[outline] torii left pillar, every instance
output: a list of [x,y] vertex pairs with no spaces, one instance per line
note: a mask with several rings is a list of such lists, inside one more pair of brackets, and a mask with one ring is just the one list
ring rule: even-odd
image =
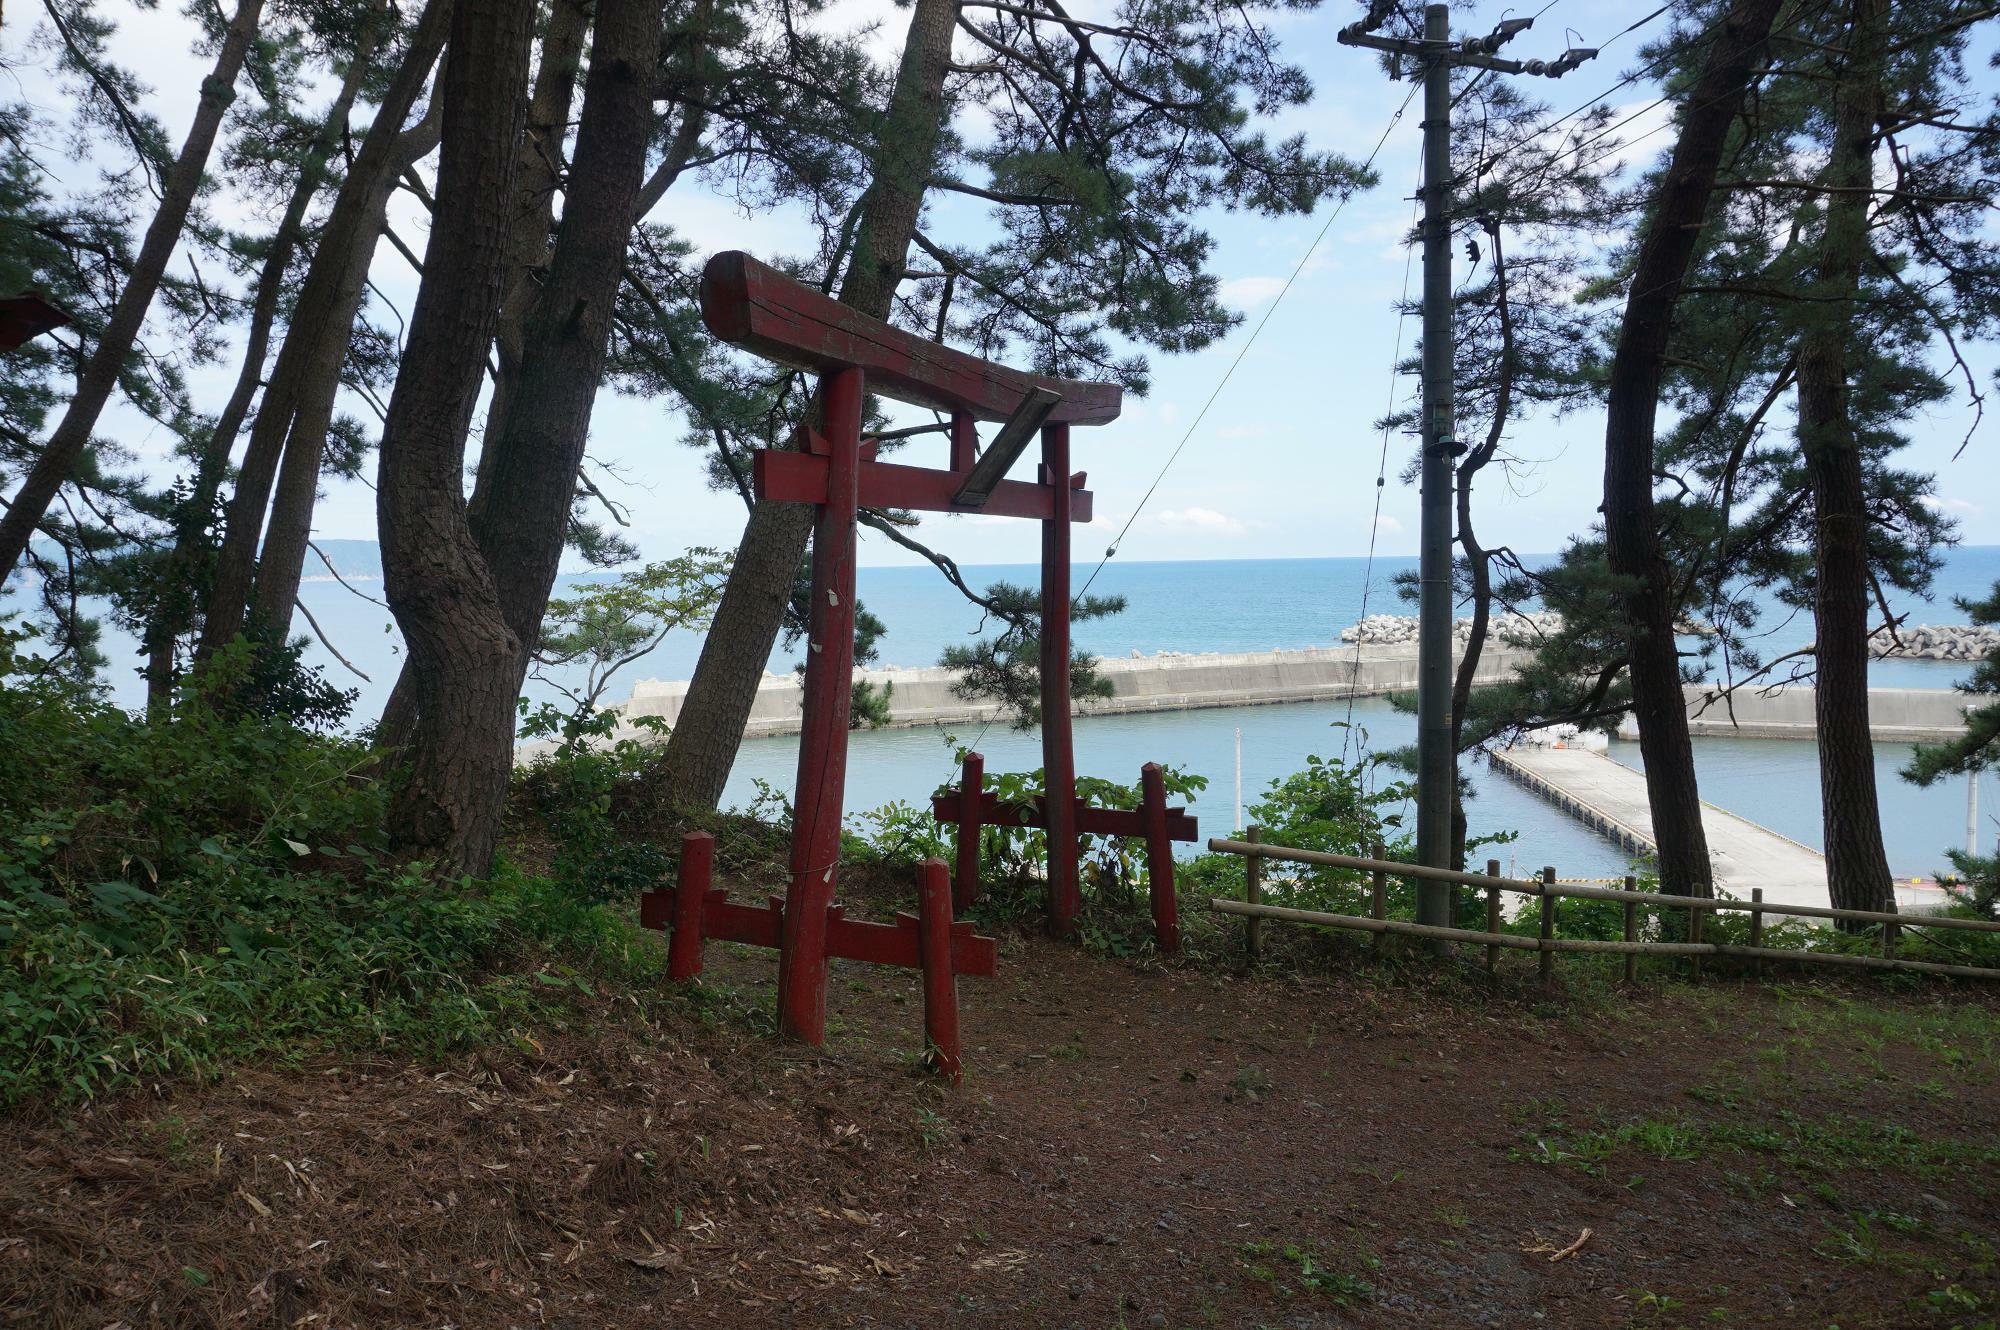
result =
[[819,506],[812,538],[813,568],[801,737],[795,791],[794,826],[778,990],[780,1023],[785,1032],[815,1045],[824,1039],[828,907],[833,903],[840,846],[852,691],[861,425],[866,375],[857,367],[827,373],[821,378],[821,438],[829,453],[826,502]]

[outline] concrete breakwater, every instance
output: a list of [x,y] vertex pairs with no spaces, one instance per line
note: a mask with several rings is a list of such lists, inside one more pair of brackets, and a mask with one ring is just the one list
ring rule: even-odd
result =
[[[1163,653],[1099,660],[1099,673],[1111,683],[1113,696],[1079,703],[1074,710],[1080,716],[1126,714],[1326,700],[1413,690],[1418,677],[1415,647],[1365,646],[1243,653]],[[891,726],[984,724],[998,715],[990,701],[966,701],[953,692],[959,672],[939,667],[857,671],[857,678],[888,689]],[[761,684],[744,735],[759,738],[798,732],[803,695],[796,676],[767,674]],[[655,716],[675,725],[686,696],[686,681],[641,680],[630,699],[614,707],[625,717]],[[1479,684],[1499,683],[1510,676],[1522,652],[1491,646],[1482,656]]]
[[[1873,655],[1878,659],[1969,661],[1979,660],[2000,646],[2000,627],[1967,625],[1922,625],[1899,629],[1899,640],[1881,634],[1874,640]],[[1416,645],[1419,621],[1413,616],[1371,615],[1341,632],[1342,642],[1369,645]],[[1494,636],[1502,643],[1526,644],[1561,627],[1561,616],[1553,613],[1496,614],[1491,625]],[[1462,644],[1469,637],[1472,620],[1462,617],[1454,622],[1454,638]],[[1683,631],[1701,633],[1700,626],[1684,627]]]
[[[1815,689],[1806,685],[1742,690],[1730,700],[1710,700],[1704,685],[1685,685],[1690,730],[1693,735],[1748,738],[1811,739],[1816,732]],[[1878,742],[1940,742],[1966,732],[1965,710],[1975,700],[1954,690],[1869,688],[1867,695],[1872,738]],[[1636,724],[1629,715],[1620,724],[1623,737],[1637,738]]]
[[2000,627],[1964,625],[1922,626],[1899,629],[1900,642],[1883,636],[1876,637],[1873,653],[1877,658],[1964,661],[1978,660],[2000,647]]

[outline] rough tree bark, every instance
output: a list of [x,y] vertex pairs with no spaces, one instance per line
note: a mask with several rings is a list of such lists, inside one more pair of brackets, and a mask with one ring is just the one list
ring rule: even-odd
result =
[[654,121],[651,93],[662,31],[657,0],[600,0],[576,145],[553,254],[524,316],[524,336],[501,433],[486,442],[487,476],[470,503],[469,524],[493,570],[499,609],[522,647],[502,682],[509,704],[490,720],[511,741],[514,709],[561,557],[601,376]]
[[[346,133],[350,115],[380,39],[381,24],[371,23],[357,42],[345,78],[304,158],[258,275],[239,375],[198,460],[193,485],[185,506],[186,517],[169,559],[168,587],[178,590],[194,577],[210,513],[221,490],[235,445],[262,379],[285,277],[297,251],[308,208],[325,182],[327,162],[339,139]],[[156,614],[146,630],[148,705],[155,710],[167,703],[173,687],[175,642],[190,626],[194,602],[176,600]]]
[[[734,566],[693,675],[679,721],[652,776],[655,795],[671,808],[711,808],[719,801],[773,647],[813,523],[813,511],[804,505],[759,503],[749,517]],[[838,294],[839,301],[873,317],[886,318],[903,273],[948,114],[943,92],[960,0],[916,0],[895,84],[878,141],[870,186],[861,199],[855,247]]]
[[1869,251],[1870,185],[1887,3],[1883,0],[1854,0],[1846,44],[1849,52],[1834,97],[1833,139],[1825,174],[1825,220],[1809,322],[1799,342],[1797,424],[1816,508],[1815,585],[1817,652],[1815,703],[1827,868],[1832,905],[1839,908],[1892,911],[1896,905],[1881,827],[1869,709],[1869,520],[1863,460],[1852,425],[1847,394],[1848,350],[1861,271]]
[[389,830],[400,847],[429,856],[446,875],[484,875],[495,848],[511,759],[511,731],[490,726],[491,713],[511,709],[515,697],[489,695],[494,680],[507,680],[519,645],[497,607],[497,591],[467,523],[463,486],[465,447],[499,303],[509,228],[506,203],[512,196],[525,113],[534,0],[457,0],[442,88],[443,128],[435,220],[380,447],[377,504],[387,597],[412,658],[422,713],[409,764],[389,805]]
[[1682,689],[1672,600],[1659,541],[1653,492],[1656,409],[1673,315],[1713,190],[1726,139],[1783,0],[1737,0],[1715,29],[1700,75],[1682,101],[1681,130],[1633,268],[1627,301],[1608,378],[1604,504],[1607,562],[1622,581],[1634,714],[1637,719],[1663,892],[1712,897],[1713,882]]
[[[585,0],[557,0],[542,30],[539,63],[521,147],[507,264],[495,340],[497,366],[482,438],[498,439],[523,356],[528,312],[537,292],[536,277],[549,260],[556,199],[562,185],[561,163],[585,40],[591,24],[591,5]],[[481,450],[477,483],[485,484],[493,450],[490,446]]]
[[136,341],[171,256],[178,245],[224,116],[235,98],[235,84],[260,23],[264,0],[240,0],[205,79],[189,131],[165,180],[162,197],[102,335],[81,370],[75,391],[64,415],[0,519],[0,580],[17,566],[58,491],[74,472]]
[[1463,737],[1473,687],[1490,629],[1492,598],[1492,554],[1480,543],[1472,518],[1473,481],[1496,455],[1510,415],[1517,364],[1514,322],[1508,296],[1507,273],[1500,226],[1494,221],[1487,228],[1500,338],[1500,354],[1491,418],[1485,439],[1462,459],[1456,471],[1457,539],[1466,560],[1472,584],[1472,624],[1454,678],[1451,701],[1454,776],[1452,820],[1452,867],[1465,872],[1468,819],[1458,784],[1457,755],[1463,753]]
[[[582,0],[562,0],[553,7],[541,33],[539,62],[521,147],[501,305],[496,326],[496,370],[482,438],[496,441],[503,426],[505,405],[520,363],[526,313],[536,288],[533,274],[547,259],[571,106],[591,16],[590,6]],[[416,689],[406,658],[375,728],[374,743],[386,751],[401,751],[410,741],[416,722]],[[473,501],[489,480],[491,447],[481,447]]]
[[[318,469],[339,375],[365,289],[368,268],[383,227],[387,200],[401,165],[436,145],[437,116],[406,132],[402,128],[430,76],[451,21],[453,0],[429,0],[398,68],[342,184],[301,287],[293,315],[263,395],[229,505],[196,658],[204,660],[242,631],[249,609],[272,488],[295,434],[301,451],[311,451],[311,492],[316,493]],[[321,420],[317,446],[308,448],[309,425]],[[301,571],[306,546],[302,532],[296,542]],[[288,625],[293,597],[287,596],[281,618]]]

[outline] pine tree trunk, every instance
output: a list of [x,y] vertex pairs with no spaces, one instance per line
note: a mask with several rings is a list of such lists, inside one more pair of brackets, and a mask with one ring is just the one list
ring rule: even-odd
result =
[[1847,350],[1862,267],[1868,252],[1871,172],[1886,4],[1881,0],[1854,0],[1846,66],[1834,95],[1834,133],[1826,174],[1825,226],[1809,324],[1801,338],[1798,359],[1798,434],[1809,469],[1816,513],[1815,600],[1817,631],[1815,709],[1823,808],[1823,828],[1831,903],[1838,908],[1891,911],[1896,904],[1882,835],[1869,707],[1869,520],[1862,454],[1849,414]]
[[[539,64],[521,148],[506,275],[495,340],[498,371],[490,397],[482,439],[498,440],[504,428],[505,410],[522,362],[528,311],[537,290],[535,276],[548,260],[557,194],[561,188],[558,166],[565,148],[576,81],[591,20],[591,6],[584,0],[556,0],[542,31]],[[487,483],[491,446],[481,450],[475,493]]]
[[84,452],[137,339],[172,254],[179,243],[224,116],[235,98],[235,84],[260,23],[264,0],[240,0],[202,89],[190,129],[165,180],[163,196],[102,334],[79,374],[77,388],[62,418],[0,520],[0,580],[20,563],[37,527]]
[[1454,678],[1451,698],[1453,769],[1452,842],[1452,867],[1465,872],[1468,821],[1460,788],[1460,758],[1464,750],[1463,738],[1473,687],[1489,636],[1493,595],[1491,554],[1482,546],[1474,527],[1471,503],[1475,478],[1497,454],[1510,414],[1518,366],[1515,335],[1501,232],[1497,224],[1487,226],[1496,314],[1501,340],[1491,419],[1485,439],[1466,456],[1456,469],[1456,537],[1466,560],[1472,584],[1472,621]]
[[[774,645],[813,523],[813,511],[804,505],[761,503],[751,513],[727,584],[702,650],[680,714],[653,778],[656,795],[671,808],[712,808],[719,802]],[[875,318],[886,318],[903,272],[948,115],[943,89],[960,0],[916,0],[894,90],[878,141],[871,184],[861,200],[854,252],[838,295],[841,302]]]
[[[342,362],[346,354],[394,179],[411,152],[430,147],[429,133],[418,130],[414,142],[405,139],[402,127],[429,78],[452,18],[452,0],[428,0],[402,60],[337,194],[312,262],[308,265],[292,317],[258,409],[230,503],[206,606],[197,659],[205,659],[242,632],[249,609],[272,490],[298,420],[330,415]],[[315,494],[325,430],[311,452],[311,493]],[[301,576],[304,540],[297,540]],[[283,617],[289,624],[289,599]]]
[[422,716],[408,769],[392,799],[388,825],[398,845],[431,858],[445,875],[485,875],[496,847],[512,753],[510,729],[494,729],[489,717],[512,708],[514,697],[492,688],[507,677],[519,645],[497,608],[497,590],[467,524],[463,488],[465,449],[499,303],[519,142],[525,118],[534,0],[457,0],[443,82],[443,133],[435,219],[380,447],[377,503],[387,596],[411,655]]
[[261,269],[252,302],[243,361],[235,385],[216,422],[197,465],[193,488],[182,508],[166,584],[177,599],[159,609],[146,629],[148,709],[158,710],[168,702],[174,681],[174,641],[190,627],[195,607],[192,586],[204,561],[207,523],[228,470],[229,460],[260,384],[285,278],[297,249],[307,210],[325,180],[325,163],[342,135],[380,39],[380,25],[371,24],[357,43],[345,78],[299,168],[297,178]]
[[[506,588],[512,562],[504,548],[508,534],[489,521],[483,530],[477,516],[488,503],[500,441],[506,429],[506,407],[521,371],[529,312],[538,288],[533,275],[549,261],[555,194],[560,185],[555,166],[564,142],[575,84],[591,16],[587,7],[566,1],[556,7],[542,34],[540,62],[523,145],[508,271],[496,332],[496,347],[500,368],[489,403],[479,464],[471,504],[474,528],[502,585],[503,602],[527,598]],[[400,753],[414,735],[417,713],[414,682],[406,661],[385,703],[372,738],[378,749]],[[620,206],[632,216],[619,250],[621,261],[631,228],[658,197],[648,200],[642,190],[637,202]],[[523,680],[541,617],[539,609],[523,633]],[[663,169],[693,150],[678,137],[668,150]],[[566,480],[556,482],[565,494],[574,491],[574,468]],[[598,355],[591,382],[601,373],[602,354]],[[549,592],[546,585],[538,596],[544,607]],[[581,420],[587,432],[588,407]]]
[[1655,418],[1672,318],[1710,199],[1731,124],[1741,108],[1756,57],[1766,42],[1782,0],[1738,0],[1718,25],[1699,77],[1682,101],[1681,131],[1636,260],[1608,381],[1604,509],[1607,560],[1622,582],[1634,713],[1638,725],[1663,892],[1710,897],[1714,888],[1687,719],[1675,632],[1676,615],[1659,540],[1653,492]]
[[501,434],[487,442],[487,483],[475,491],[468,520],[495,573],[499,609],[523,647],[506,680],[510,705],[495,719],[511,740],[515,698],[518,694],[560,562],[606,353],[653,124],[652,89],[660,42],[660,12],[655,0],[599,0],[574,160],[552,257],[522,321],[525,334]]

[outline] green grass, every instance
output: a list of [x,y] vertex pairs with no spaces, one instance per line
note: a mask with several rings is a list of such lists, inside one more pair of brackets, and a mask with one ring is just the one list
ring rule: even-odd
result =
[[1678,1112],[1579,1129],[1555,1119],[1538,1130],[1527,1130],[1509,1155],[1517,1161],[1574,1167],[1596,1176],[1605,1173],[1611,1160],[1627,1152],[1665,1161],[1697,1161],[1733,1155],[1764,1157],[1799,1175],[1829,1176],[1851,1169],[1891,1169],[1925,1180],[1974,1169],[1973,1176],[2000,1170],[2000,1146],[1985,1140],[1925,1137],[1900,1125],[1841,1115],[1814,1118],[1782,1109],[1757,1122],[1706,1120]]

